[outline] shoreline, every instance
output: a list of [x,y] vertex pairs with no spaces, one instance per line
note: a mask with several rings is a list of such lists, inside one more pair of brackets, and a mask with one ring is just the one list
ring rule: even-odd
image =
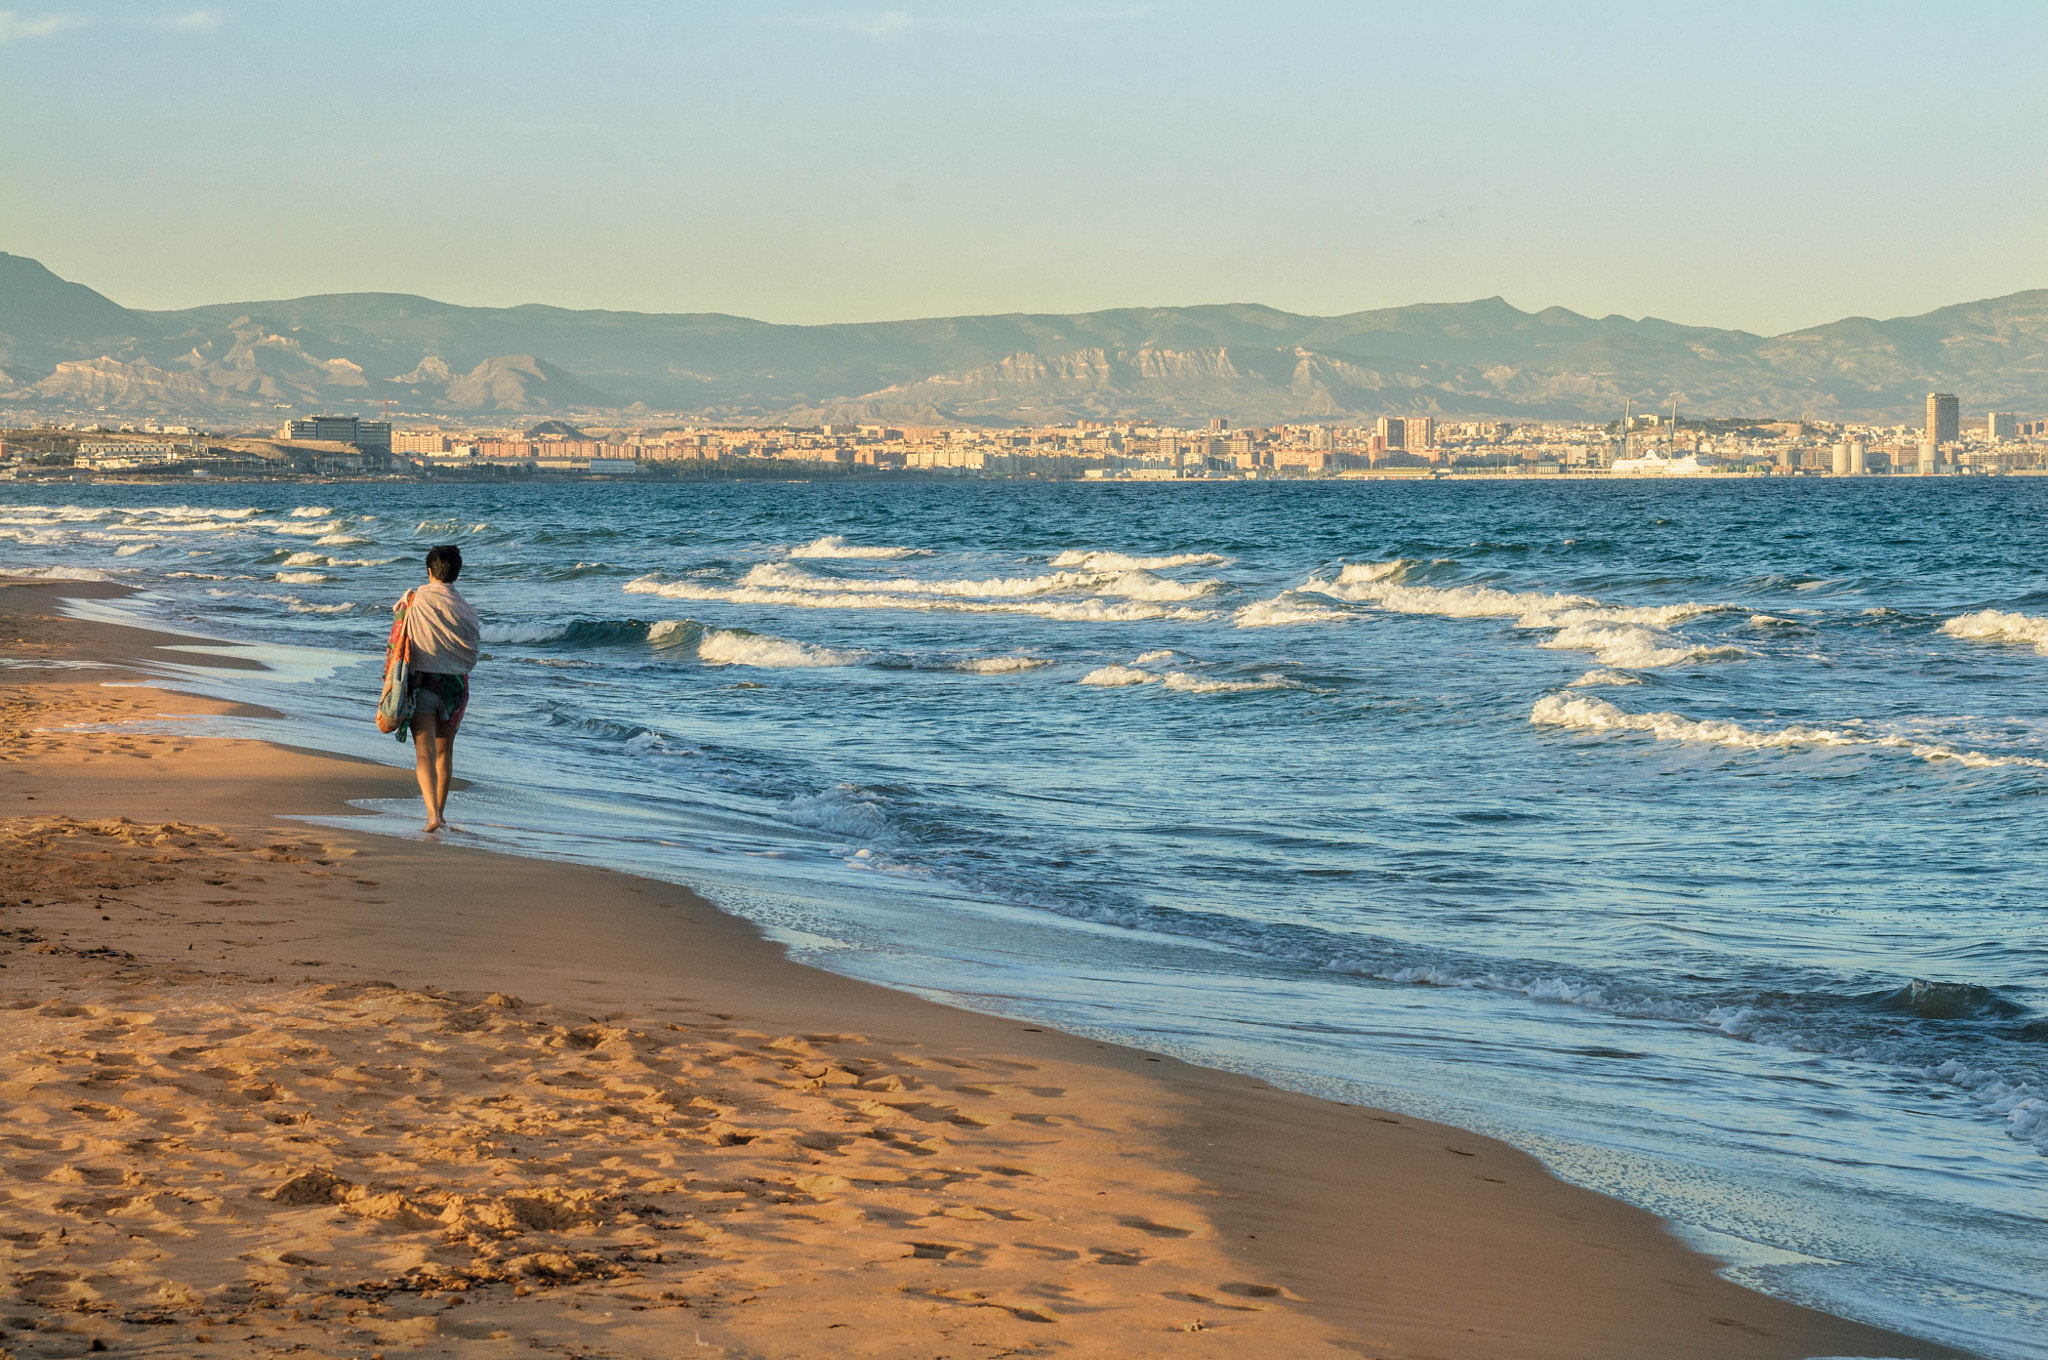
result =
[[[889,1058],[853,1057],[804,1083],[868,1071],[828,1121],[920,1123],[889,1090],[942,1091],[950,1146],[1029,1135],[1047,1191],[989,1204],[884,1204],[878,1191],[816,1186],[788,1214],[824,1225],[805,1245],[827,1263],[842,1247],[896,1286],[872,1320],[880,1327],[973,1325],[978,1341],[1032,1354],[1110,1344],[1119,1355],[1185,1349],[1200,1332],[1232,1332],[1261,1353],[1408,1356],[1950,1356],[1962,1353],[1820,1314],[1728,1283],[1652,1215],[1557,1180],[1525,1153],[1459,1129],[1316,1099],[1148,1053],[945,1006],[796,963],[753,928],[682,887],[600,870],[271,819],[351,812],[347,799],[408,794],[412,773],[250,741],[153,735],[124,741],[112,734],[14,734],[0,796],[17,822],[32,797],[34,816],[213,824],[237,840],[322,849],[297,861],[349,865],[347,881],[236,888],[252,918],[199,971],[222,987],[257,986],[258,975],[346,989],[387,982],[415,997],[516,995],[584,1026],[738,1026],[772,1048],[772,1035],[811,1035],[800,1063],[821,1064],[850,1029]],[[58,598],[127,594],[121,586],[38,580],[0,583],[0,625],[11,659],[94,662],[111,673],[7,669],[8,706],[69,707],[115,725],[148,711],[223,712],[232,707],[162,689],[99,689],[172,635],[51,616]],[[203,898],[164,905],[149,928],[99,925],[113,913],[43,902],[0,909],[0,927],[77,935],[34,966],[148,973],[165,947],[214,922]],[[802,1323],[876,1288],[853,1280],[762,1287],[761,1303],[785,1290],[791,1316],[756,1324],[734,1306],[688,1322],[751,1354],[804,1354],[803,1344],[829,1344],[847,1354],[937,1354],[942,1335],[899,1333],[875,1350],[804,1332]],[[623,1276],[515,1285],[482,1277],[459,1292],[493,1294],[507,1337],[543,1336]],[[1084,1226],[1071,1262],[1019,1259],[1022,1223]],[[864,1178],[829,1170],[843,1155],[794,1138],[777,1163],[862,1187]],[[17,951],[0,970],[0,1004],[12,1004],[30,962]],[[447,1354],[486,1354],[498,1340],[442,1329]],[[737,1159],[748,1144],[691,1144],[690,1161]],[[241,1168],[251,1185],[296,1163],[275,1154]],[[1018,1085],[986,1075],[1058,1070],[1061,1078]],[[117,949],[147,962],[81,963],[93,949]],[[604,907],[564,929],[562,902]],[[316,921],[294,916],[304,891],[329,911]],[[327,1201],[305,1212],[346,1218],[356,1201]],[[874,1259],[873,1228],[899,1257]],[[974,1271],[1004,1276],[996,1290],[975,1284]],[[779,1093],[794,1068],[765,1072]]]

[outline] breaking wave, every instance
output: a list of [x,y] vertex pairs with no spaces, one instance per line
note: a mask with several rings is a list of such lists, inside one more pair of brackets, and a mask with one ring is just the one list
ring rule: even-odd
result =
[[1242,628],[1280,626],[1320,622],[1337,622],[1351,617],[1343,611],[1289,599],[1289,592],[1270,599],[1258,601],[1240,608],[1232,615],[1235,626]]
[[1153,600],[1185,600],[1197,598],[1221,587],[1220,581],[1186,583],[1160,577],[1141,569],[1112,572],[1054,572],[1030,577],[932,580],[903,577],[875,580],[826,576],[770,562],[751,568],[739,582],[742,587],[764,587],[819,592],[952,596],[983,599],[1019,598],[1052,594],[1085,593]]
[[1156,682],[1162,678],[1159,674],[1120,664],[1113,664],[1090,671],[1078,682],[1083,685],[1110,688]]
[[1513,592],[1486,585],[1442,586],[1403,583],[1415,561],[1409,559],[1344,565],[1334,581],[1311,579],[1298,589],[1352,602],[1368,603],[1394,612],[1456,618],[1514,618],[1516,628],[1557,630],[1541,646],[1549,649],[1591,651],[1607,666],[1643,669],[1666,667],[1686,662],[1740,658],[1749,654],[1739,647],[1695,645],[1667,631],[1686,620],[1721,611],[1725,607],[1692,603],[1656,606],[1614,606],[1586,596],[1551,592]]
[[828,535],[788,551],[787,557],[793,559],[853,559],[890,560],[930,555],[930,550],[906,547],[858,545],[850,543],[840,535]]
[[1004,674],[1017,673],[1053,664],[1049,660],[1023,656],[1001,656],[995,657],[969,659],[955,663],[952,669],[975,674]]
[[859,664],[864,658],[862,654],[737,630],[708,629],[698,644],[698,657],[707,663],[740,665],[767,668],[837,667]]
[[1119,664],[1111,664],[1089,672],[1079,683],[1102,688],[1116,688],[1155,683],[1170,691],[1198,694],[1242,693],[1284,689],[1308,689],[1305,685],[1272,672],[1249,680],[1218,679],[1180,671],[1156,672]]
[[755,577],[764,569],[756,568],[738,585],[722,585],[699,581],[662,581],[651,575],[624,584],[624,592],[677,599],[810,608],[935,610],[956,612],[1021,614],[1069,622],[1126,622],[1168,619],[1199,621],[1214,617],[1210,612],[1137,599],[1110,600],[1096,597],[1069,600],[972,598],[966,596],[896,593],[875,589],[875,583],[841,581],[829,589],[810,589],[792,585],[770,585]]
[[1096,571],[1160,570],[1195,565],[1223,564],[1231,560],[1221,555],[1210,553],[1188,553],[1160,556],[1134,556],[1112,551],[1067,550],[1050,559],[1052,567],[1083,568]]
[[817,793],[796,795],[785,800],[775,812],[776,819],[786,823],[822,831],[845,840],[879,846],[895,845],[902,840],[884,808],[880,795],[850,783],[844,783]]
[[1538,646],[1546,649],[1592,651],[1605,666],[1644,669],[1665,667],[1691,661],[1738,658],[1747,655],[1740,647],[1689,645],[1662,631],[1632,623],[1585,622],[1568,624]]
[[1568,684],[1567,688],[1584,688],[1605,685],[1633,685],[1642,683],[1641,678],[1610,669],[1601,668],[1588,671]]
[[109,582],[116,580],[115,574],[93,568],[51,565],[43,567],[17,568],[8,573],[17,577],[50,580]]
[[2048,618],[1995,610],[1986,610],[1955,617],[1942,624],[1939,630],[1943,634],[1964,639],[2031,644],[2040,655],[2048,656]]
[[1761,729],[1726,720],[1695,720],[1673,712],[1629,713],[1600,698],[1550,693],[1534,703],[1530,722],[1594,732],[1617,731],[1641,732],[1665,740],[1757,750],[1807,748],[1861,748],[1902,751],[1930,762],[1952,761],[1969,768],[2023,767],[2048,769],[2048,761],[2024,756],[1996,756],[1893,735],[1872,736],[1830,728],[1793,725],[1776,729]]
[[739,665],[772,669],[853,666],[867,660],[864,653],[815,645],[746,630],[709,627],[694,620],[660,620],[647,629],[646,639],[657,647],[693,647],[700,662],[715,665]]

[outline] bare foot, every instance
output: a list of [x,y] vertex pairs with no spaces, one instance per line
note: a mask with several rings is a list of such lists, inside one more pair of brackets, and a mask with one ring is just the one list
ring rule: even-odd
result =
[[443,829],[446,824],[445,821],[437,819],[429,822],[424,825],[423,830],[428,833],[433,833]]

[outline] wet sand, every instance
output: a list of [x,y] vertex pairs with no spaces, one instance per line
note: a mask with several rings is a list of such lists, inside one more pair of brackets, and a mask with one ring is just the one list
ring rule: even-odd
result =
[[120,593],[103,584],[0,584],[0,1201],[0,1354],[374,1356],[1101,1356],[1668,1357],[1949,1356],[1956,1352],[1811,1312],[1731,1285],[1652,1216],[1556,1180],[1523,1153],[1458,1129],[1278,1091],[1255,1080],[939,1005],[809,968],[683,887],[593,869],[311,826],[286,817],[350,812],[347,799],[412,795],[411,770],[184,732],[174,718],[230,711],[217,701],[129,685],[157,647],[191,640],[60,617],[61,598]]

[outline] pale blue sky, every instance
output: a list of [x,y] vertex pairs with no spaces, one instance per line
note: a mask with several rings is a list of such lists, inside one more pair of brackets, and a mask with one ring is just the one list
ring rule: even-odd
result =
[[465,303],[724,311],[790,322],[1249,300],[1317,314],[1500,294],[1530,310],[1552,304],[1772,332],[1852,314],[1894,315],[2048,284],[2048,7],[2039,3],[1618,5],[1105,3],[830,6],[795,4],[229,2],[215,7],[53,0],[0,13],[0,249],[31,256],[130,305],[162,307],[333,291],[402,290]]

